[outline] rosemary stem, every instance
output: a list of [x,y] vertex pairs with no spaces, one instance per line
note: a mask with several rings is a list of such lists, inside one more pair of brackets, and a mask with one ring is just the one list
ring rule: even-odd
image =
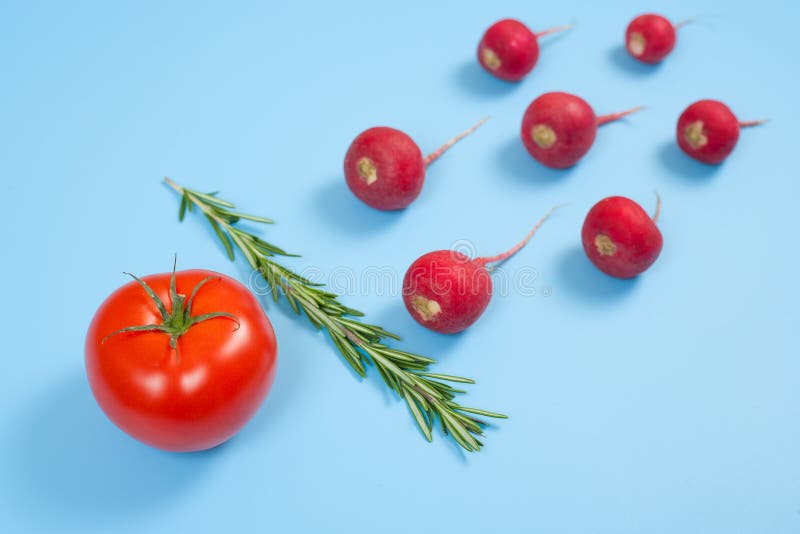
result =
[[240,251],[252,268],[260,274],[272,290],[273,299],[277,302],[282,294],[295,312],[304,314],[314,326],[326,330],[337,350],[347,363],[361,376],[366,376],[366,365],[373,365],[382,377],[386,385],[406,401],[411,414],[427,440],[431,440],[431,428],[437,419],[443,431],[451,436],[466,451],[478,451],[483,444],[476,438],[482,435],[483,423],[464,414],[479,413],[487,417],[506,418],[503,414],[464,407],[455,401],[455,396],[464,392],[454,388],[449,383],[474,383],[471,379],[458,376],[430,373],[429,368],[436,361],[431,358],[387,346],[384,341],[400,337],[379,326],[363,322],[361,313],[342,304],[337,296],[327,291],[276,261],[275,256],[292,256],[280,248],[235,225],[240,219],[269,224],[269,219],[232,211],[235,205],[212,194],[206,194],[180,186],[166,177],[164,182],[181,196],[181,217],[185,208],[198,207],[225,246],[230,258],[234,259],[234,247]]

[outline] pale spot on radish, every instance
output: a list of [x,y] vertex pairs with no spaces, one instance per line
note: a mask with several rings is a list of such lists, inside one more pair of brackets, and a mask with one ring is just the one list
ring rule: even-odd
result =
[[617,246],[607,235],[603,234],[597,234],[594,240],[594,243],[598,253],[604,256],[611,256],[615,254],[617,250]]
[[415,295],[412,299],[412,305],[413,307],[424,321],[429,321],[436,317],[441,311],[441,307],[439,303],[433,299],[429,299],[421,295]]
[[359,175],[364,182],[368,185],[371,185],[377,181],[377,170],[373,161],[366,157],[363,157],[357,161],[357,167]]
[[498,69],[502,64],[501,60],[493,50],[487,47],[482,49],[482,58],[485,64],[489,69],[494,70]]
[[646,48],[647,43],[646,40],[642,34],[638,32],[633,32],[630,37],[629,42],[629,49],[632,54],[637,57],[642,55]]
[[536,124],[531,131],[531,137],[536,144],[541,148],[546,149],[550,148],[556,141],[557,137],[554,131],[550,126],[543,124]]
[[708,138],[703,130],[705,122],[697,120],[686,127],[684,135],[687,142],[691,147],[697,149],[705,146],[708,142]]

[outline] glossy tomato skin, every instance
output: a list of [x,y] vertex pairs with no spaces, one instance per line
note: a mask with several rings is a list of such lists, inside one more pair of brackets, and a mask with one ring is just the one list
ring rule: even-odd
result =
[[[211,448],[229,439],[255,414],[271,387],[276,371],[277,347],[273,329],[258,301],[247,288],[236,280],[216,272],[201,270],[189,270],[176,273],[177,293],[189,296],[194,287],[206,277],[212,277],[195,295],[192,316],[215,312],[226,312],[235,316],[239,323],[227,317],[218,317],[195,324],[178,339],[176,352],[169,347],[169,335],[161,332],[131,332],[105,337],[121,328],[137,325],[162,323],[156,306],[140,285],[132,281],[113,292],[99,307],[89,327],[85,345],[85,361],[88,379],[93,393],[102,410],[121,429],[141,442],[164,450],[185,452]],[[172,272],[142,277],[171,311],[169,285]]]

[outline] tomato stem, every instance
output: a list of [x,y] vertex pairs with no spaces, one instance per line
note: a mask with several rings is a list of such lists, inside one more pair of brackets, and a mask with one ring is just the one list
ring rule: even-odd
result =
[[161,316],[161,324],[149,324],[124,327],[107,335],[102,339],[101,344],[105,343],[110,338],[119,334],[135,332],[161,332],[170,336],[169,346],[174,350],[179,361],[179,357],[177,343],[179,338],[195,325],[211,319],[223,317],[228,318],[236,322],[237,331],[240,324],[238,318],[232,314],[225,312],[213,312],[192,316],[192,307],[194,298],[201,287],[214,277],[209,276],[199,282],[193,289],[187,302],[186,295],[178,293],[176,287],[176,274],[177,256],[174,261],[172,275],[170,281],[170,289],[171,311],[168,311],[163,301],[144,280],[130,273],[123,273],[132,277],[142,288],[155,305]]

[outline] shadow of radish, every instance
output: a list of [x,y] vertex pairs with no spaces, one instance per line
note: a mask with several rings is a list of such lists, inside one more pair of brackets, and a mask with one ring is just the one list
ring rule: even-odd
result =
[[624,298],[632,293],[638,284],[638,278],[626,279],[618,279],[605,274],[595,267],[587,257],[582,247],[578,245],[565,251],[560,260],[560,266],[558,270],[560,274],[560,282],[559,287],[564,287],[567,293],[584,302],[604,305],[611,304]]
[[681,150],[676,141],[673,139],[662,144],[659,150],[659,157],[664,167],[674,176],[681,178],[684,183],[702,184],[707,180],[713,178],[724,164],[720,165],[710,165],[699,162],[693,159],[687,155]]

